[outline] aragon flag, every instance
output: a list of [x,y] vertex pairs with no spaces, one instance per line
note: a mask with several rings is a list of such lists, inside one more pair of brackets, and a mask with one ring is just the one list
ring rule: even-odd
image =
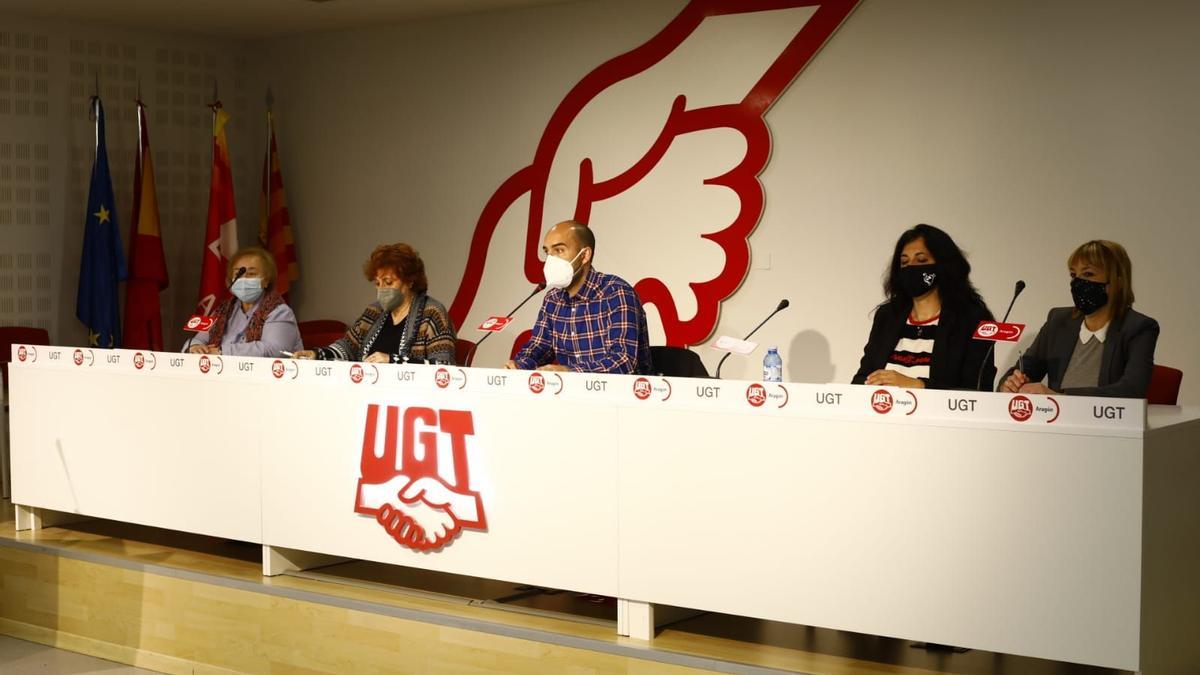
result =
[[129,262],[129,276],[127,280],[124,325],[124,347],[133,349],[163,350],[161,305],[159,294],[169,283],[162,241],[153,167],[144,103],[139,98],[136,102],[139,133],[139,145],[135,165],[133,204],[130,229]]
[[204,245],[197,314],[210,315],[217,302],[224,299],[228,293],[226,277],[229,258],[235,254],[237,247],[237,229],[231,165],[228,149],[225,130],[229,117],[219,100],[211,106],[213,110],[213,153],[209,205]]
[[278,271],[275,289],[287,299],[292,284],[299,279],[300,273],[294,238],[287,206],[273,121],[273,112],[268,108],[268,146],[264,160],[260,201],[259,239],[262,245],[273,255]]
[[95,118],[96,148],[89,189],[77,297],[76,316],[88,329],[90,346],[112,348],[121,347],[121,336],[118,297],[118,283],[126,278],[126,269],[116,214],[115,202],[107,156],[103,107],[99,97],[95,96],[91,99]]

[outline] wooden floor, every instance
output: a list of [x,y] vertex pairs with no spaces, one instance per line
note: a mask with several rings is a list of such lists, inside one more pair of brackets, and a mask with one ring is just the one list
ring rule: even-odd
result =
[[346,563],[301,574],[262,578],[259,546],[104,521],[92,521],[30,533],[15,533],[7,503],[0,522],[0,633],[164,672],[340,673],[359,672],[454,672],[678,673],[711,670],[738,672],[790,671],[828,674],[865,673],[912,675],[924,673],[1109,675],[1115,671],[975,651],[963,653],[914,649],[905,641],[705,613],[662,629],[651,644],[616,636],[612,599],[361,562]]

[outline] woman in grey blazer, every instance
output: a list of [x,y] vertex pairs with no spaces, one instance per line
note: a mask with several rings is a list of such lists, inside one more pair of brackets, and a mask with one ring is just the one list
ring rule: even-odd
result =
[[1151,378],[1155,349],[1160,330],[1157,321],[1132,309],[1134,299],[1131,262],[1124,248],[1115,242],[1097,239],[1083,244],[1068,258],[1074,307],[1053,308],[1032,345],[1003,377],[998,390],[1011,393],[1064,394],[1134,398],[1144,398]]

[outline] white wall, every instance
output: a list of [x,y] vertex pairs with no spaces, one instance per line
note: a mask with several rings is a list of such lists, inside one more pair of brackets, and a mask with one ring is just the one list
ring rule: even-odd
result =
[[241,240],[248,243],[256,237],[259,180],[264,139],[263,89],[247,81],[246,46],[228,41],[180,37],[110,27],[36,20],[0,13],[0,325],[30,325],[49,329],[53,343],[86,344],[86,332],[74,313],[88,187],[94,152],[94,128],[87,115],[97,70],[106,113],[109,160],[117,202],[116,213],[127,252],[137,134],[134,102],[140,81],[143,99],[147,106],[165,253],[171,284],[162,294],[164,337],[169,345],[178,341],[179,328],[196,303],[211,167],[211,115],[208,109],[215,77],[220,83],[221,96],[232,117],[228,130],[239,210],[243,218]]
[[[1121,240],[1133,255],[1138,308],[1163,323],[1157,361],[1185,369],[1183,402],[1200,404],[1200,355],[1195,351],[1200,285],[1191,271],[1200,207],[1200,95],[1194,85],[1200,42],[1194,39],[1200,6],[1184,1],[1129,4],[1113,0],[865,1],[765,117],[773,140],[771,160],[761,175],[767,206],[750,240],[753,262],[741,288],[724,305],[715,335],[744,333],[783,296],[793,304],[756,337],[782,347],[789,380],[848,381],[857,364],[894,237],[917,221],[947,229],[972,257],[975,281],[998,314],[1018,277],[1030,284],[1012,318],[1039,326],[1048,307],[1069,304],[1065,257],[1076,244],[1095,236]],[[499,184],[530,162],[548,119],[573,85],[603,62],[642,44],[670,21],[685,2],[593,1],[447,18],[251,45],[187,44],[172,38],[127,34],[147,44],[137,58],[154,60],[157,47],[184,54],[245,55],[247,68],[227,64],[244,79],[247,112],[235,111],[235,125],[258,115],[261,83],[274,84],[284,176],[303,272],[294,300],[301,318],[352,318],[373,294],[358,268],[376,243],[405,240],[423,251],[434,295],[449,304],[456,294],[476,220]],[[686,192],[687,181],[739,158],[739,138],[711,132],[673,147],[672,162],[629,201],[593,221],[600,236],[596,266],[635,280],[652,273],[672,285],[683,312],[689,276],[709,274],[721,258],[696,238],[698,218],[727,212],[729,195]],[[766,15],[714,33],[722,51],[705,50],[668,75],[651,73],[629,87],[617,88],[568,136],[563,166],[589,155],[610,174],[641,151],[665,115],[660,101],[681,90],[693,101],[744,85],[745,65],[770,54],[787,22]],[[492,243],[484,284],[463,337],[482,315],[504,312],[529,287],[520,266],[528,204],[519,200],[508,210]],[[78,182],[66,173],[70,147],[83,144],[87,123],[64,112],[36,129],[49,138],[54,189],[70,186],[51,206],[54,238],[79,224],[87,162]],[[231,130],[244,243],[253,238],[261,131],[254,123]],[[63,343],[72,341],[76,240],[60,241],[65,265],[54,282]],[[203,171],[195,211],[163,216],[198,241],[207,187],[207,137],[189,132],[185,153],[201,152]],[[173,292],[194,298],[197,246],[189,243],[172,256]],[[91,36],[79,27],[46,27],[66,87],[80,87],[70,75],[72,36]],[[544,227],[571,214],[570,173],[557,165]],[[756,377],[759,356],[727,362],[725,377]],[[0,134],[19,139],[35,127],[0,112]],[[510,334],[482,348],[479,364],[500,363]],[[114,171],[131,162],[131,150],[114,151]],[[166,130],[152,126],[156,147],[164,151]],[[711,370],[719,355],[698,346]],[[527,326],[537,309],[531,304],[518,318]],[[6,252],[15,229],[2,227]],[[1015,352],[1005,345],[999,355],[1006,364]],[[167,229],[168,246],[185,234]]]
[[[920,221],[948,230],[972,258],[975,280],[996,313],[1003,311],[1016,278],[1029,282],[1012,319],[1039,326],[1049,307],[1069,304],[1065,257],[1080,242],[1101,236],[1125,243],[1134,259],[1137,308],[1163,323],[1157,361],[1185,369],[1184,402],[1200,403],[1200,357],[1195,350],[1200,284],[1189,270],[1200,236],[1195,226],[1200,174],[1200,97],[1193,83],[1200,42],[1194,39],[1200,8],[1189,2],[981,2],[865,0],[767,115],[774,151],[763,174],[767,208],[751,240],[754,263],[741,289],[724,305],[716,334],[741,334],[785,296],[793,305],[758,334],[761,343],[781,345],[790,380],[849,380],[857,365],[873,305],[881,299],[880,277],[897,234]],[[530,160],[551,112],[570,88],[597,65],[640,44],[667,23],[684,3],[604,1],[423,22],[272,43],[262,64],[278,86],[284,169],[305,272],[298,303],[302,315],[351,317],[371,295],[357,268],[374,243],[405,239],[421,249],[430,272],[432,294],[449,303],[455,295],[475,222],[495,187]],[[710,253],[667,242],[657,230],[685,227],[667,217],[629,228],[612,221],[599,228],[598,267],[637,280],[652,253],[664,277],[683,278]],[[519,275],[520,227],[509,227],[506,248],[494,245],[476,317],[503,312],[528,284]],[[594,126],[590,153],[629,143],[660,110],[644,104],[647,92],[672,83],[653,80],[651,89],[619,92],[608,126]],[[731,59],[727,68],[699,63],[681,90],[732,77],[740,61]],[[758,356],[726,363],[728,377],[756,377]],[[497,364],[509,345],[499,338],[483,349],[479,362]],[[689,210],[664,189],[658,194],[667,214]],[[545,216],[544,227],[570,215],[570,197]],[[764,15],[755,25],[768,37],[780,21]],[[1007,344],[998,351],[1004,364],[1016,353]],[[718,355],[699,348],[711,370]],[[756,45],[734,45],[754,56]]]

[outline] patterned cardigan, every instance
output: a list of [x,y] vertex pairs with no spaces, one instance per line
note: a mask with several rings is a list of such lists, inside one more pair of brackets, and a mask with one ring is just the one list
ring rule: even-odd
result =
[[[435,299],[423,294],[414,299],[406,320],[400,351],[390,354],[390,363],[400,363],[406,361],[455,365],[456,334],[445,307]],[[361,361],[373,352],[371,348],[382,329],[385,321],[390,321],[390,312],[384,312],[378,302],[370,304],[348,329],[344,336],[328,346],[315,349],[316,357],[322,360]]]

